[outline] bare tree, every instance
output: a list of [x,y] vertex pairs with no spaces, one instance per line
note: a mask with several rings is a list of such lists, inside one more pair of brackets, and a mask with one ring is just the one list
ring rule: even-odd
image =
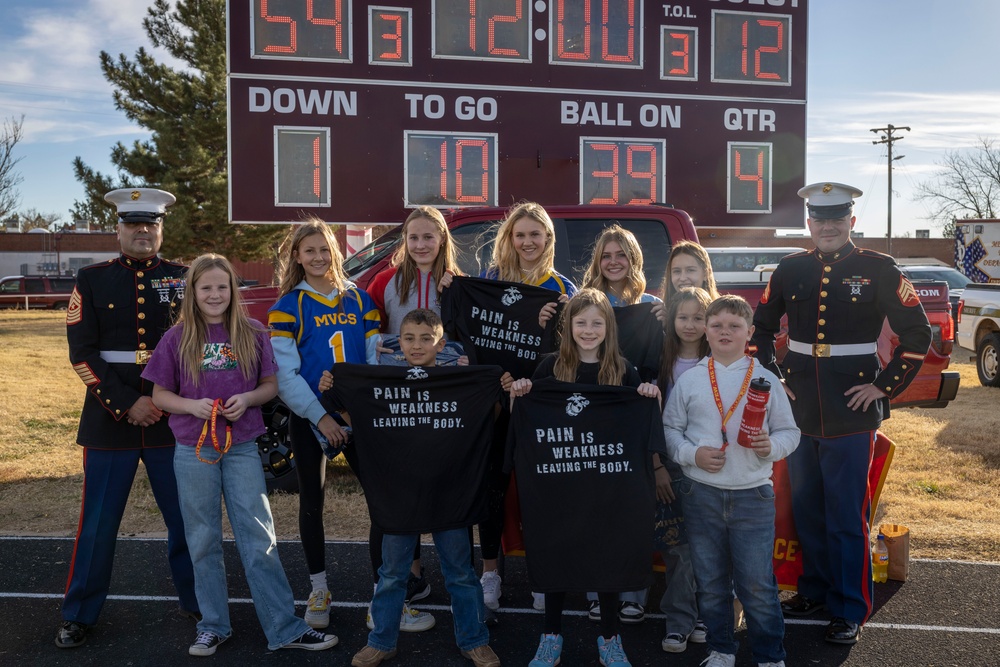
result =
[[59,224],[61,221],[61,214],[40,212],[36,209],[32,208],[24,211],[19,214],[22,232],[27,232],[33,229],[45,229],[51,231],[58,231]]
[[24,179],[15,168],[21,157],[14,158],[14,149],[22,138],[23,114],[20,119],[5,119],[0,134],[0,218],[4,218],[14,211],[20,202],[20,194],[17,187]]
[[994,138],[980,137],[976,147],[963,151],[949,151],[938,165],[942,170],[931,180],[917,186],[917,199],[930,205],[932,218],[942,225],[946,233],[952,231],[955,219],[984,219],[996,218],[1000,208],[1000,146]]

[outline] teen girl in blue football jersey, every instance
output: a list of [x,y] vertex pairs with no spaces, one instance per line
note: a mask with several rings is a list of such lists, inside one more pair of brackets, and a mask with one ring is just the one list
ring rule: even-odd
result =
[[278,371],[279,396],[291,410],[289,433],[299,484],[299,529],[309,571],[312,590],[305,616],[306,622],[316,629],[328,626],[330,597],[325,570],[325,538],[323,522],[324,486],[327,459],[311,428],[312,424],[334,445],[346,443],[348,435],[320,403],[318,383],[322,372],[337,362],[376,364],[379,339],[379,313],[371,298],[347,279],[342,267],[343,258],[330,226],[317,218],[292,227],[281,248],[279,271],[279,299],[270,310],[268,320]]

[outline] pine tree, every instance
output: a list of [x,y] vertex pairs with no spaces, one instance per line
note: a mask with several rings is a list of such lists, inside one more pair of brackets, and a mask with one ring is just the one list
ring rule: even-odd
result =
[[85,217],[113,227],[115,220],[114,210],[102,200],[106,192],[117,187],[158,187],[174,194],[178,202],[168,210],[164,232],[163,255],[186,260],[204,252],[218,252],[239,260],[270,258],[284,227],[228,224],[228,203],[226,127],[226,34],[225,0],[179,0],[174,10],[166,0],[156,0],[142,24],[153,46],[162,48],[185,67],[177,68],[158,62],[151,53],[141,46],[132,61],[120,53],[116,59],[106,52],[100,53],[101,65],[105,78],[112,84],[114,104],[131,120],[153,132],[151,138],[128,147],[119,142],[111,150],[111,159],[119,174],[113,179],[89,168],[78,158],[73,162],[77,178],[86,187],[86,200],[74,203],[74,217]]

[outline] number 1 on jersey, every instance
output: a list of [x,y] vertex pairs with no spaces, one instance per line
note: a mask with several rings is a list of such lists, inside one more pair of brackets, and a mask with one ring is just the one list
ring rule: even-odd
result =
[[342,331],[338,331],[333,334],[329,340],[329,345],[332,351],[333,363],[341,363],[345,361],[346,357],[344,347],[344,335]]

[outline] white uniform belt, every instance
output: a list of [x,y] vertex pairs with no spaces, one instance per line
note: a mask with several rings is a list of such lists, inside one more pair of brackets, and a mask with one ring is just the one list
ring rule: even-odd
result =
[[106,351],[102,350],[99,355],[103,360],[109,363],[123,363],[143,365],[147,363],[152,353],[152,350],[120,351]]
[[809,344],[788,339],[787,346],[790,351],[815,357],[853,356],[858,355],[873,354],[877,352],[878,347],[877,342],[853,344]]

